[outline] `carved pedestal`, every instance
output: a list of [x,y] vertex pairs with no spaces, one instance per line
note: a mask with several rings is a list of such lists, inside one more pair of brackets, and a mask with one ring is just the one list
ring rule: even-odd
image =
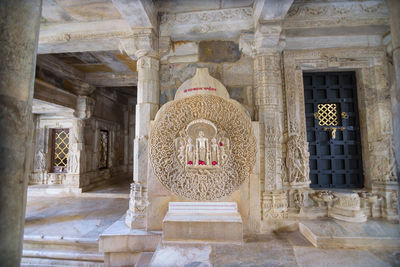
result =
[[243,223],[235,202],[170,202],[168,212],[163,221],[163,242],[166,243],[176,242],[180,243],[184,242],[195,243],[223,242],[240,243],[243,241]]
[[128,227],[132,229],[146,229],[145,210],[149,204],[147,194],[147,188],[142,185],[138,183],[132,183],[131,186],[129,208],[126,214],[125,222]]

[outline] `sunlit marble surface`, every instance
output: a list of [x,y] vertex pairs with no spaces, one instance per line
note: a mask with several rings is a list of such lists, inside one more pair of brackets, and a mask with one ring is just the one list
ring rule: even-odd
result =
[[97,239],[102,232],[122,216],[128,208],[128,200],[119,198],[86,198],[66,197],[62,198],[42,197],[29,197],[27,204],[24,234],[26,236],[43,236],[43,238],[56,237],[82,238]]

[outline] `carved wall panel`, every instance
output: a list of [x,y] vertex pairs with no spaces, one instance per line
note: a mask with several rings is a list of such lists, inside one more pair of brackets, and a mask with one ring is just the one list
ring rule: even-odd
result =
[[251,172],[255,162],[256,150],[255,138],[252,129],[250,118],[244,111],[239,104],[232,100],[226,100],[220,97],[211,95],[197,95],[170,102],[163,107],[163,112],[158,114],[150,133],[150,157],[155,175],[164,186],[177,195],[194,200],[210,200],[219,199],[229,195],[241,185]]

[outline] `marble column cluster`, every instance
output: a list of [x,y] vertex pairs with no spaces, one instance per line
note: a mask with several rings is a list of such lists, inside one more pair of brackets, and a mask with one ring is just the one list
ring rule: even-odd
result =
[[278,218],[286,216],[287,212],[287,200],[282,187],[282,165],[281,161],[282,153],[282,84],[281,61],[281,53],[278,51],[259,54],[255,56],[254,65],[255,81],[256,93],[255,98],[259,121],[263,125],[265,133],[264,147],[265,151],[265,185],[263,197],[263,219],[274,218]]
[[0,266],[19,266],[21,257],[28,177],[33,150],[32,133],[34,127],[32,117],[32,103],[36,56],[41,9],[41,0],[1,0],[0,5],[0,43],[1,47],[0,52],[1,63],[0,68],[0,200]]
[[[133,176],[134,182],[131,186],[131,191],[130,195],[129,208],[127,212],[125,222],[128,227],[138,229],[142,229],[146,228],[145,208],[148,204],[147,197],[147,192],[148,160],[149,139],[150,129],[150,121],[154,119],[159,107],[159,97],[160,93],[159,80],[159,60],[156,54],[150,49],[145,50],[139,49],[136,56],[137,60],[138,79],[137,92],[136,118],[135,127],[134,152],[134,163]],[[142,43],[148,48],[153,46],[146,44],[153,38],[140,38],[146,41]]]

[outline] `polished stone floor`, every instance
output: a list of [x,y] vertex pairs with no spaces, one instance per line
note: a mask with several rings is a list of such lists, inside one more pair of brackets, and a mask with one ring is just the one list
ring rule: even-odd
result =
[[24,235],[34,236],[55,237],[92,238],[97,239],[100,234],[123,215],[128,208],[128,200],[121,198],[101,198],[59,197],[55,198],[51,197],[28,197],[26,213]]
[[251,236],[247,237],[243,245],[176,245],[161,245],[152,260],[151,266],[193,266],[213,266],[217,267],[252,266],[302,266],[306,267],[343,266],[371,267],[390,266],[400,266],[400,249],[371,249],[367,250],[353,249],[320,249],[316,248],[310,243],[298,232],[292,232],[290,233],[285,233]]
[[[400,249],[320,249],[316,248],[298,232],[247,236],[243,245],[212,245],[207,248],[209,259],[206,265],[219,266],[361,266],[400,266]],[[128,200],[123,198],[101,197],[28,197],[25,228],[25,236],[34,236],[46,239],[54,239],[71,238],[97,240],[100,234],[123,215],[128,208]],[[117,193],[118,189],[100,189],[95,193]],[[172,254],[178,257],[182,257],[177,247]],[[205,266],[198,262],[193,262],[187,266]]]

